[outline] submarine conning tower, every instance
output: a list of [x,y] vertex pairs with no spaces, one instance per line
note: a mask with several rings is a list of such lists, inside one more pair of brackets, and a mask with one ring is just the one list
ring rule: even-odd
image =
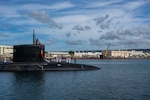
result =
[[43,61],[45,54],[45,46],[42,44],[41,44],[39,40],[35,38],[34,29],[33,32],[33,44],[28,44],[18,45],[14,45],[14,49],[13,52],[14,50],[13,57],[13,62],[43,62]]

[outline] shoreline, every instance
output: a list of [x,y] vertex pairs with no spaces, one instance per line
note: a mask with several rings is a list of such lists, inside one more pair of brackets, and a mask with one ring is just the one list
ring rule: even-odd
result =
[[[78,60],[114,60],[118,59],[122,60],[131,59],[150,59],[150,58],[106,58],[108,59],[100,58],[76,58],[76,62]],[[57,59],[54,58],[52,59],[51,60],[51,61],[55,61]],[[65,61],[67,59],[62,59],[62,61]],[[72,58],[71,61],[74,61],[74,58]],[[49,59],[49,61],[50,61],[50,60]]]

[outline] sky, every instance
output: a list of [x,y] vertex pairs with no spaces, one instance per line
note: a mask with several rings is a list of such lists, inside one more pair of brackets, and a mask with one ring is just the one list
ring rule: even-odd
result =
[[10,45],[31,44],[32,40],[33,28],[35,31],[35,36],[39,39],[41,43],[45,45],[46,51],[68,51],[72,50],[76,51],[87,50],[104,50],[108,48],[106,47],[110,44],[109,49],[113,50],[130,49],[149,49],[150,47],[150,0],[0,0],[0,45]]

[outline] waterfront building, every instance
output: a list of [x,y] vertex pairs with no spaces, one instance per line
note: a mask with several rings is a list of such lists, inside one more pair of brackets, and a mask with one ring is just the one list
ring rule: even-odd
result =
[[[81,52],[75,51],[74,54],[74,58],[99,58],[101,54],[102,56],[102,53],[100,52]],[[48,59],[53,58],[60,57],[60,56],[64,58],[70,57],[70,56],[69,52],[65,51],[61,51],[63,52],[60,51],[58,52],[47,52],[45,55],[46,58]]]
[[130,52],[128,51],[123,51],[125,50],[121,51],[120,50],[118,51],[114,51],[112,50],[110,54],[112,55],[109,55],[113,58],[128,58],[130,54]]
[[135,58],[140,58],[145,56],[144,52],[142,51],[137,51],[133,50],[131,51],[130,52],[130,57]]
[[0,45],[0,57],[13,57],[13,46],[10,46]]
[[63,52],[59,51],[61,52],[57,51],[59,52],[55,51],[57,52],[46,52],[45,54],[45,58],[49,59],[52,58],[60,57],[60,56],[65,58],[66,57],[70,56],[71,55],[67,52]]
[[102,55],[102,52],[92,52],[88,51],[90,52],[75,52],[75,56],[81,58],[100,58],[100,55]]
[[[107,50],[107,58],[141,58],[145,56],[146,55],[142,52],[144,51],[137,51],[133,50],[129,51],[125,50]],[[106,51],[105,49],[102,53],[102,55],[106,55]]]

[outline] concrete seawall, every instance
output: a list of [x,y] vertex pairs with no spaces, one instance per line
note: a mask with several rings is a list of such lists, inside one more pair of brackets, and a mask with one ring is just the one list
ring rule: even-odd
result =
[[96,70],[101,68],[99,68],[94,66],[81,64],[77,64],[69,63],[70,64],[64,63],[59,63],[53,62],[51,63],[14,63],[4,64],[0,64],[0,71],[75,71],[90,70]]

